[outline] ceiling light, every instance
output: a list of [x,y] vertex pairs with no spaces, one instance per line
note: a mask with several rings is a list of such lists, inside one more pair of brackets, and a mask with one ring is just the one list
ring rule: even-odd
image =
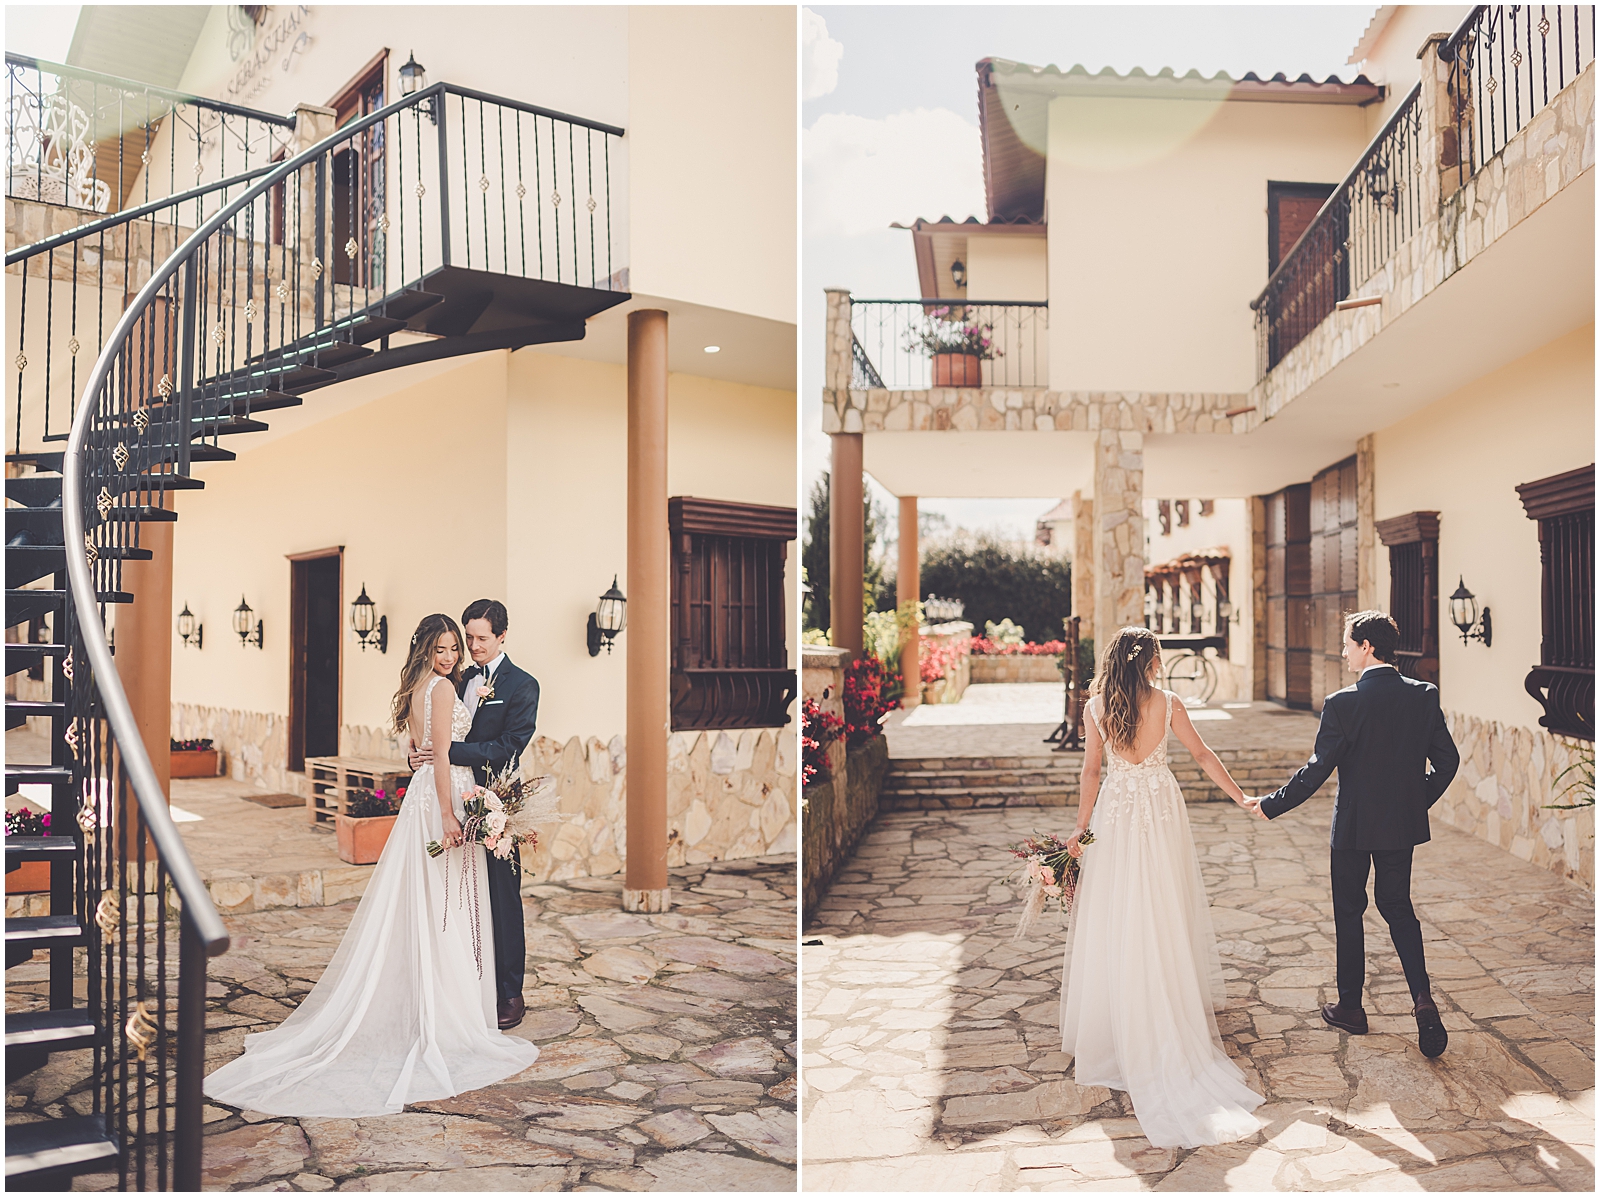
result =
[[1386,382],[1381,385],[1386,389],[1395,389],[1401,385],[1397,382]]
[[709,345],[704,347],[704,352],[708,354],[714,354],[720,352],[721,347],[718,345]]

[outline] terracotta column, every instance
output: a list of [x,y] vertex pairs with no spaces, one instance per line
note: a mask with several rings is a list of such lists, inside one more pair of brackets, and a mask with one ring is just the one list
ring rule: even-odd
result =
[[863,651],[864,526],[863,489],[863,439],[861,433],[836,433],[831,436],[832,452],[830,483],[830,572],[829,587],[831,638],[834,647],[847,649],[857,656]]
[[628,460],[627,573],[628,595],[627,688],[626,867],[623,905],[628,911],[664,912],[671,902],[667,870],[667,739],[670,729],[669,692],[670,615],[667,468],[667,312],[641,309],[628,316]]
[[[920,557],[918,511],[918,498],[901,496],[899,503],[897,600],[903,618],[908,605],[920,600]],[[918,625],[914,618],[902,629],[903,641],[900,652],[900,664],[904,688],[901,707],[912,708],[921,702],[920,661],[920,637]]]
[[1092,498],[1084,498],[1080,490],[1073,494],[1074,508],[1074,538],[1072,568],[1071,614],[1080,617],[1081,634],[1087,637],[1093,636],[1095,603],[1095,577],[1094,504]]

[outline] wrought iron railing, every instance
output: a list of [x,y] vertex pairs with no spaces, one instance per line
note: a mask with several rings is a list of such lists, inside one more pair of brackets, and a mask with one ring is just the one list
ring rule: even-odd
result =
[[[442,83],[357,120],[249,181],[170,251],[151,240],[140,273],[147,278],[110,330],[81,390],[60,461],[60,524],[68,591],[63,633],[72,811],[81,844],[75,916],[86,945],[88,1003],[97,1027],[92,1108],[119,1150],[119,1187],[200,1190],[206,956],[227,949],[228,935],[174,826],[111,655],[106,615],[124,594],[122,562],[151,556],[140,544],[143,524],[173,519],[166,492],[197,486],[188,467],[207,453],[220,460],[219,435],[253,430],[250,411],[299,401],[285,392],[333,380],[329,365],[365,353],[361,341],[400,331],[421,293],[405,284],[438,279],[440,268],[464,264],[530,279],[616,289],[610,229],[610,143],[622,130]],[[107,232],[132,243],[140,216],[127,214],[8,257],[8,266],[44,254],[82,252]],[[399,365],[413,349],[437,356],[515,344],[504,333],[470,334],[463,330],[381,356]],[[61,436],[36,417],[17,445],[48,471],[40,443]],[[24,403],[27,337],[18,353],[18,420],[44,414]],[[44,371],[64,327],[48,327],[38,354]],[[125,257],[131,287],[139,254]]]
[[[1595,6],[1484,6],[1477,6],[1454,34],[1439,47],[1439,58],[1450,64],[1449,81],[1453,142],[1444,152],[1454,154],[1457,186],[1462,185],[1504,148],[1510,139],[1593,61],[1596,52]],[[1440,167],[1453,165],[1447,158]]]
[[1407,96],[1269,278],[1263,292],[1250,304],[1256,315],[1258,377],[1263,377],[1347,298],[1380,269],[1423,222],[1425,202],[1424,172],[1431,168],[1424,149],[1419,85]]
[[861,385],[913,390],[941,387],[1048,386],[1048,304],[1043,301],[995,302],[984,301],[851,299],[853,378]]
[[[284,154],[294,125],[293,119],[17,54],[6,53],[8,158],[7,195],[102,213],[113,212],[249,172]],[[197,225],[204,213],[193,213],[192,218]]]
[[[250,416],[239,397],[266,377],[289,372],[348,336],[357,313],[391,316],[392,297],[447,265],[612,291],[626,285],[612,211],[612,160],[622,129],[452,85],[437,85],[346,125],[301,169],[266,163],[246,173],[108,216],[7,253],[7,269],[20,265],[17,350],[8,364],[15,370],[12,448],[18,452],[65,438],[78,392],[78,356],[102,343],[127,294],[171,254],[190,230],[179,219],[227,210],[229,217],[160,293],[139,336],[143,393],[168,398],[182,387],[214,438],[218,420]],[[449,353],[506,346],[481,340],[453,345]]]

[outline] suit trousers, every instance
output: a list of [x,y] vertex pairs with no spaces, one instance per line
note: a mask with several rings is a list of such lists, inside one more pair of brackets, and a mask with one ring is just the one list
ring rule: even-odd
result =
[[1410,887],[1413,848],[1378,851],[1331,849],[1331,882],[1336,931],[1336,977],[1340,1006],[1361,1009],[1365,970],[1363,915],[1367,906],[1367,880],[1370,866],[1374,879],[1374,897],[1379,912],[1388,924],[1390,935],[1402,965],[1413,1000],[1429,993],[1421,928],[1411,902]]
[[525,970],[525,935],[523,913],[520,895],[520,869],[517,863],[518,848],[513,848],[513,859],[503,860],[486,853],[487,886],[490,898],[494,950],[497,1001],[503,1002],[522,994]]

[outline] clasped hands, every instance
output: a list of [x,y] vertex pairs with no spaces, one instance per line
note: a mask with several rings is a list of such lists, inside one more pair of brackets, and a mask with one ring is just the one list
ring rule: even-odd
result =
[[1256,796],[1244,795],[1242,800],[1235,799],[1236,805],[1240,806],[1248,812],[1264,821],[1268,821],[1268,816],[1262,809],[1261,804],[1264,800],[1262,796]]

